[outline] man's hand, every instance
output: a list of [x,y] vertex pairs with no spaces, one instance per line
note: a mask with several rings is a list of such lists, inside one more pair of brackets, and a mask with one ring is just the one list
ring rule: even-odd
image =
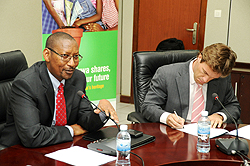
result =
[[76,124],[69,126],[72,127],[72,128],[74,132],[74,136],[80,135],[86,133],[87,131],[88,130],[84,130],[80,125]]
[[[109,101],[105,99],[103,99],[99,101],[98,107],[107,114],[105,115],[108,116],[110,115],[111,119],[112,119],[117,123],[119,123],[119,120],[115,110]],[[101,111],[98,109],[97,108],[94,112],[97,114],[99,114]]]
[[171,127],[176,129],[180,129],[183,128],[185,120],[186,119],[184,119],[180,117],[175,115],[176,114],[170,114],[167,118],[166,123]]
[[223,117],[217,113],[215,113],[207,117],[210,119],[211,123],[211,128],[216,128],[216,127],[220,128],[223,123]]

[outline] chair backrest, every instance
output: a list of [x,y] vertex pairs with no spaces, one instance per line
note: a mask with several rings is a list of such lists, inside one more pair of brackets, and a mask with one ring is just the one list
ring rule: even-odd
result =
[[155,73],[158,68],[164,65],[173,64],[171,63],[185,62],[189,60],[194,57],[196,57],[199,52],[199,50],[175,50],[173,51],[168,51],[162,52],[150,51],[134,52],[133,55],[134,59],[133,68],[133,90],[134,98],[135,112],[140,112],[141,114],[141,107],[144,100],[146,94],[149,88],[151,80]]
[[164,40],[159,43],[156,49],[156,51],[162,51],[177,50],[184,50],[185,48],[182,40],[181,40],[174,38],[171,38]]
[[19,50],[15,50],[17,51],[6,52],[4,53],[0,53],[0,134],[1,136],[1,132],[6,121],[6,113],[8,105],[9,99],[10,94],[11,90],[12,83],[14,79],[19,72],[28,68],[28,66],[25,58],[23,53]]

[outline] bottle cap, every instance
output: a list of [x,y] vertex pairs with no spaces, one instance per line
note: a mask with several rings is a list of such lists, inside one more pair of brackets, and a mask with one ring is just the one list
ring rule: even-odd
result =
[[128,126],[126,125],[120,125],[120,130],[127,130],[128,128]]
[[208,116],[208,111],[202,111],[201,114],[203,116]]

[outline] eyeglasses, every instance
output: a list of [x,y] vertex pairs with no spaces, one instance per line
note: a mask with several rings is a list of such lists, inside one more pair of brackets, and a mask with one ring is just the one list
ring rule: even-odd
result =
[[48,47],[47,48],[56,54],[60,56],[62,61],[67,62],[69,62],[73,56],[73,61],[76,63],[80,62],[82,59],[83,58],[80,54],[72,56],[65,54],[60,54],[55,51],[52,49]]

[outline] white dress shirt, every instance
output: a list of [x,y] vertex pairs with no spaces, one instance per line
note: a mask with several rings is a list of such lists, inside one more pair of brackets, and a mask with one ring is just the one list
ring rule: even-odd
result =
[[[55,97],[55,103],[56,103],[57,96],[58,90],[58,88],[61,82],[64,86],[65,84],[65,79],[64,79],[60,82],[50,73],[48,69],[47,69],[49,76],[53,86]],[[54,111],[53,120],[51,126],[55,126],[56,122],[56,104],[55,104]],[[73,128],[67,125],[64,126],[67,127],[69,130],[72,137],[74,136],[74,133]]]

